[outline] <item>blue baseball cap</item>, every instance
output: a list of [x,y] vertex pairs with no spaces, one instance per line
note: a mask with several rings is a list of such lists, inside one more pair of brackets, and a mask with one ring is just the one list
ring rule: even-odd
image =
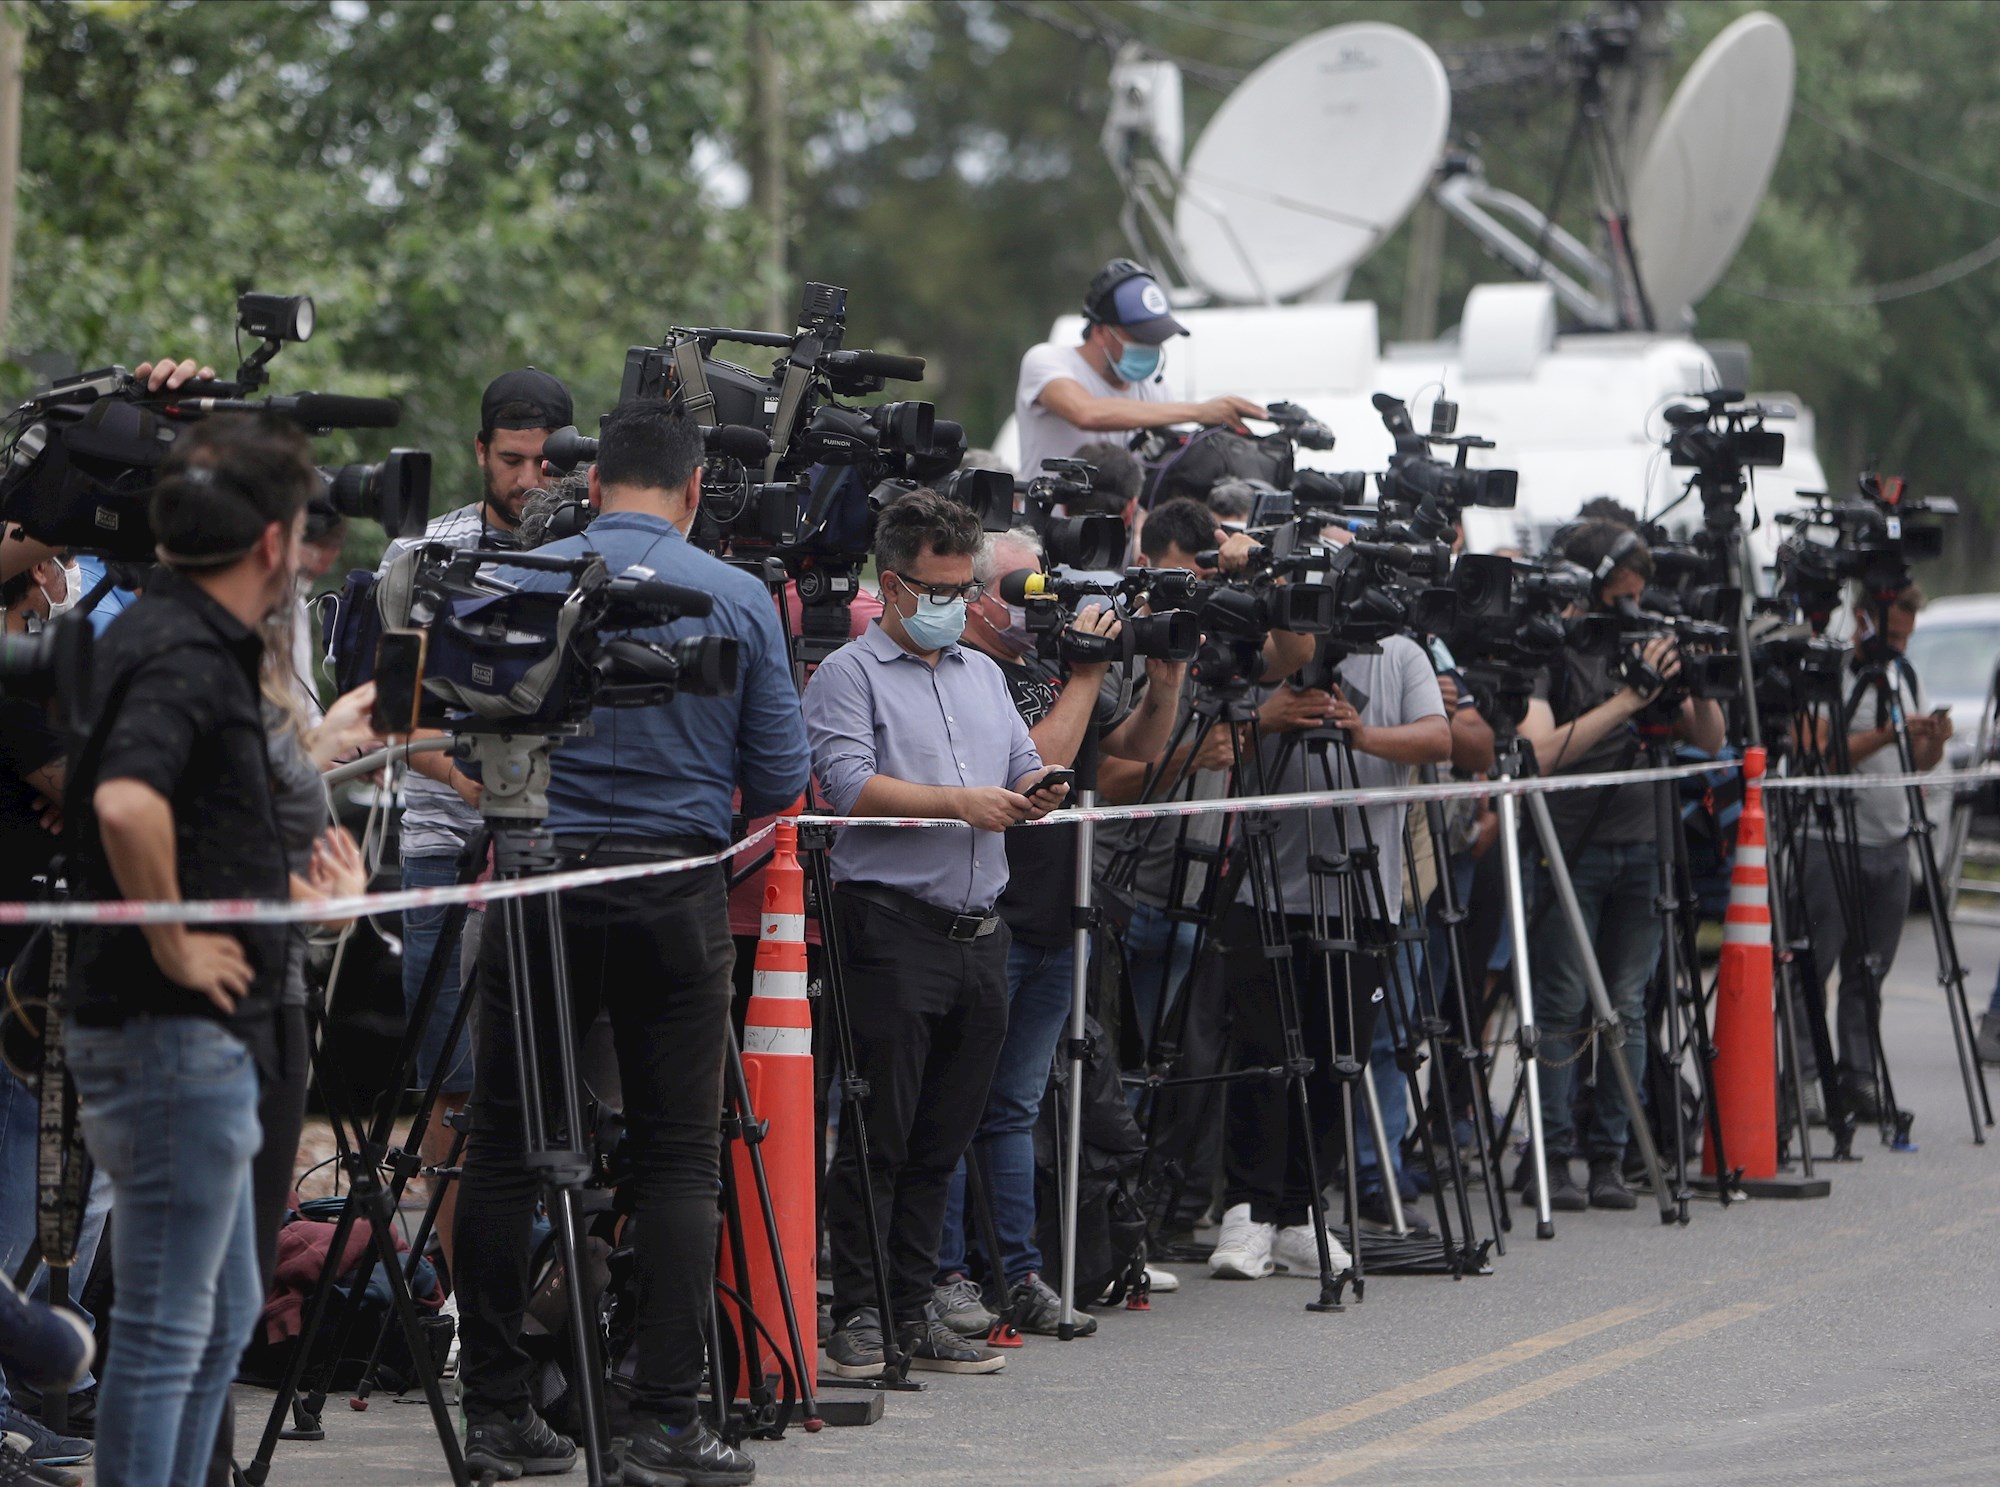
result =
[[1190,334],[1186,327],[1173,317],[1165,292],[1151,276],[1142,274],[1126,279],[1114,289],[1106,319],[1135,340],[1144,344],[1159,345],[1173,336]]

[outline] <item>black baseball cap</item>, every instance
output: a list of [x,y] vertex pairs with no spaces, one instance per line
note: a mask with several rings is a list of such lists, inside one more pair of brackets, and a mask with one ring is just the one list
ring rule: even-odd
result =
[[[528,367],[497,376],[486,388],[481,403],[481,430],[505,429],[562,428],[574,424],[573,400],[567,386],[557,377],[532,367]],[[499,410],[513,404],[524,405],[533,411],[522,415],[499,417]]]

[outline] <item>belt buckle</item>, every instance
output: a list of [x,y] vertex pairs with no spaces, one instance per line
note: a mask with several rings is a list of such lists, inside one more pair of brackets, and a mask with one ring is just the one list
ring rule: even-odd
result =
[[950,939],[955,942],[967,943],[979,938],[982,929],[986,922],[986,916],[967,914],[960,914],[955,916],[948,934]]

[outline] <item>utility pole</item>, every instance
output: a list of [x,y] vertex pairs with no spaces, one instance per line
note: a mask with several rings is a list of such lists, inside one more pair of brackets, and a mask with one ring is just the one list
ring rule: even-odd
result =
[[792,328],[787,257],[788,235],[785,156],[785,86],[783,60],[771,36],[763,4],[746,5],[753,100],[751,127],[754,132],[751,152],[752,206],[765,226],[766,244],[759,275],[763,290],[763,324],[774,331]]
[[15,236],[16,200],[20,155],[25,34],[18,4],[10,2],[0,6],[0,354],[7,349]]

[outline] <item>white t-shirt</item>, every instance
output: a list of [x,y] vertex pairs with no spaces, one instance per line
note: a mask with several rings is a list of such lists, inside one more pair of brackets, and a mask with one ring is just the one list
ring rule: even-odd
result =
[[[1879,787],[1853,791],[1856,840],[1862,846],[1883,847],[1901,843],[1909,837],[1912,823],[1907,790],[1895,787]],[[1928,711],[1928,700],[1913,669],[1899,659],[1890,672],[1895,682],[1898,701],[1906,718],[1914,718]],[[1893,740],[1854,765],[1854,773],[1862,775],[1895,775],[1904,772],[1899,750]],[[1849,732],[1871,729],[1887,718],[1878,705],[1879,697],[1872,691],[1865,694],[1849,725]]]
[[1092,367],[1078,345],[1061,346],[1046,342],[1031,348],[1022,358],[1015,402],[1016,425],[1020,452],[1017,474],[1025,480],[1041,475],[1043,459],[1071,457],[1085,444],[1104,438],[1121,439],[1119,432],[1089,432],[1065,421],[1036,400],[1053,380],[1074,380],[1093,396],[1156,402],[1170,401],[1162,373],[1157,372],[1143,383],[1114,385]]

